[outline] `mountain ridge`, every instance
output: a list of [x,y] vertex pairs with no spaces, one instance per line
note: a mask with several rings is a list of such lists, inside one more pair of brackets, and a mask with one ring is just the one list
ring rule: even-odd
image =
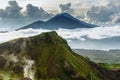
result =
[[[33,80],[91,80],[89,79],[96,80],[112,80],[114,79],[116,75],[115,72],[111,71],[109,71],[105,69],[83,57],[73,52],[72,51],[67,43],[64,39],[57,35],[56,31],[52,32],[43,33],[39,35],[31,37],[25,38],[21,38],[4,43],[0,44],[0,57],[2,57],[0,61],[4,61],[7,63],[4,63],[0,62],[0,71],[4,72],[8,71],[7,72],[9,79],[11,79],[15,80],[16,77],[20,80],[23,78],[29,78]],[[1,76],[4,78],[5,77],[1,75],[2,73],[0,75]],[[4,79],[2,80],[6,80],[8,79]]]
[[60,13],[62,14],[58,14],[47,21],[38,21],[34,22],[31,24],[25,26],[18,29],[16,30],[26,29],[31,28],[36,29],[40,28],[47,29],[53,29],[64,28],[68,29],[83,28],[90,28],[97,27],[97,25],[90,24],[77,19],[70,15],[71,14],[65,13]]

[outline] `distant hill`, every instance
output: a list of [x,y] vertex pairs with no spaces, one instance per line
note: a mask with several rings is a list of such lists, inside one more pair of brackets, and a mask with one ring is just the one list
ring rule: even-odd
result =
[[98,63],[103,63],[116,64],[120,64],[120,50],[111,50],[107,51],[101,50],[95,50],[81,49],[73,49],[74,52],[79,54],[80,55],[85,56],[83,57],[87,57],[91,60]]
[[118,76],[118,71],[110,71],[105,69],[83,57],[73,52],[68,45],[66,41],[59,36],[58,36],[56,32],[50,32],[46,33],[43,33],[40,35],[35,36],[27,38],[22,38],[14,40],[4,43],[0,44],[0,79],[3,80],[22,80],[20,79],[24,78],[23,80],[66,80],[118,80],[118,79],[120,76]]
[[90,24],[79,20],[70,15],[71,14],[66,13],[63,13],[59,14],[55,16],[49,20],[45,22],[41,21],[33,22],[35,23],[30,24],[16,30],[18,30],[30,28],[37,29],[38,28],[49,29],[53,29],[64,28],[68,29],[83,28],[92,28],[98,26],[96,25]]

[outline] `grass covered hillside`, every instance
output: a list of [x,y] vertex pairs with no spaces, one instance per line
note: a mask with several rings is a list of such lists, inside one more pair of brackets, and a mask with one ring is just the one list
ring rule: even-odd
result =
[[14,40],[1,44],[0,45],[0,76],[1,80],[21,80],[21,79],[25,80],[26,78],[29,80],[29,79],[36,80],[119,80],[115,78],[118,78],[118,73],[114,72],[116,71],[107,70],[94,63],[83,57],[73,52],[68,45],[66,41],[59,36],[58,36],[56,32],[53,31],[53,32],[42,33],[42,34],[35,36],[27,38],[22,38]]

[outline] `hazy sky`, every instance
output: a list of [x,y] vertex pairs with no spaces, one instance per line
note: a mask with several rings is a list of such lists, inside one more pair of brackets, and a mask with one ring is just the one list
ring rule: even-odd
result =
[[[53,16],[59,13],[68,13],[74,16],[79,19],[90,23],[99,24],[113,24],[120,23],[120,5],[119,0],[0,0],[0,28],[7,27],[14,27],[14,28],[23,26],[31,23],[35,21],[42,20],[47,20],[51,18]],[[43,8],[40,8],[41,7]]]
[[[46,9],[54,9],[58,8],[58,5],[62,3],[63,4],[68,3],[72,3],[72,6],[77,8],[80,7],[78,8],[83,7],[88,7],[93,4],[96,3],[96,4],[100,2],[96,0],[14,0],[18,2],[19,6],[24,7],[28,4],[32,4],[32,5],[41,7],[41,5],[44,9],[48,10]],[[4,8],[8,5],[8,1],[15,1],[13,0],[0,0],[0,8]]]

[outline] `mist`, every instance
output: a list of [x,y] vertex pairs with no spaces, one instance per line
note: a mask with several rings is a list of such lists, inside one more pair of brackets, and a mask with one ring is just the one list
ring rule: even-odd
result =
[[69,29],[62,29],[62,28],[54,30],[40,29],[31,29],[33,28],[27,29],[16,31],[12,31],[4,33],[0,33],[0,43],[1,43],[11,40],[18,38],[24,37],[28,37],[36,35],[38,35],[44,32],[55,31],[62,37],[67,40],[68,44],[72,47],[70,48],[83,48],[87,49],[85,48],[92,49],[118,49],[118,48],[120,49],[119,41],[120,39],[120,26],[118,25],[114,26],[107,26],[91,28],[89,29],[90,28],[85,28]]

